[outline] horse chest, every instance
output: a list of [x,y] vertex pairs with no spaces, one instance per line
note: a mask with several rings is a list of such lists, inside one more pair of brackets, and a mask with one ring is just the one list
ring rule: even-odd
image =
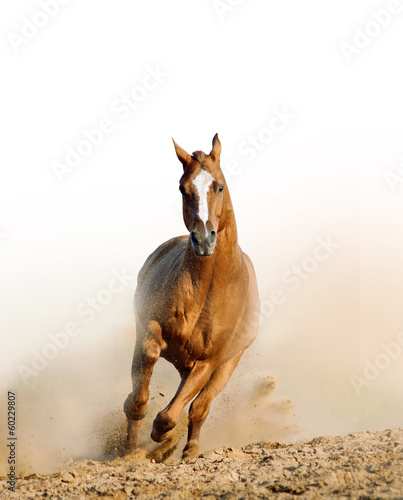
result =
[[162,324],[163,337],[167,344],[166,353],[162,355],[176,365],[186,366],[191,365],[197,360],[206,359],[210,357],[218,344],[214,341],[216,330],[213,319],[195,307],[184,308],[176,305],[172,310],[170,317]]

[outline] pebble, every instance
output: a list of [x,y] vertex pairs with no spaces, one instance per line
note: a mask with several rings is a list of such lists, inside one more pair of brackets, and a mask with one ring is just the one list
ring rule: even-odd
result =
[[68,472],[64,472],[62,475],[61,480],[66,483],[70,483],[74,481],[74,476]]
[[[135,459],[119,458],[107,462],[87,460],[75,461],[70,459],[61,467],[69,467],[62,472],[48,475],[32,474],[18,477],[16,494],[7,490],[6,477],[0,478],[1,499],[28,498],[93,498],[104,496],[120,499],[133,498],[146,499],[155,497],[174,500],[192,498],[264,499],[275,495],[280,500],[300,495],[305,499],[347,497],[351,500],[362,498],[403,498],[403,429],[388,429],[383,432],[358,432],[345,436],[315,438],[309,442],[286,445],[266,443],[253,443],[240,450],[232,448],[219,448],[205,452],[197,458],[182,462],[175,459],[164,464],[154,463],[141,451],[133,455]],[[140,461],[135,457],[142,457]]]

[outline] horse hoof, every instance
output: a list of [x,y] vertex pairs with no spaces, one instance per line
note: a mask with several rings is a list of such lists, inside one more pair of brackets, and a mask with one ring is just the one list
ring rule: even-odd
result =
[[184,459],[199,456],[200,452],[200,447],[198,442],[194,440],[190,440],[186,445],[183,451],[182,455],[182,459]]
[[169,415],[163,412],[160,412],[155,419],[153,423],[153,429],[151,435],[152,439],[157,442],[162,442],[169,438],[171,432],[175,427],[178,421],[173,420]]
[[[127,418],[134,421],[143,420],[147,413],[147,404],[142,404],[136,403],[133,397],[133,393],[129,394],[124,403],[123,408]],[[141,412],[137,411],[139,406],[144,408],[145,405],[145,411]]]
[[175,428],[173,428],[168,431],[164,432],[160,432],[154,428],[153,429],[151,433],[151,437],[155,442],[160,443],[164,442],[172,437],[175,431]]

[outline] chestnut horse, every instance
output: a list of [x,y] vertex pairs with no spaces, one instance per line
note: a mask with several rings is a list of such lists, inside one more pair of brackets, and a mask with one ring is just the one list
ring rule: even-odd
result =
[[154,366],[160,356],[172,363],[180,373],[181,381],[178,390],[166,408],[159,412],[154,421],[151,437],[156,443],[169,439],[179,420],[180,411],[193,399],[189,412],[188,439],[183,452],[183,458],[200,454],[199,439],[200,429],[208,414],[213,399],[223,390],[246,348],[250,346],[256,336],[260,307],[255,273],[251,260],[238,246],[236,222],[229,192],[220,165],[221,144],[216,133],[210,155],[197,151],[190,155],[174,142],[175,149],[184,171],[180,181],[180,191],[182,195],[184,222],[190,234],[173,238],[159,246],[148,258],[139,273],[135,296],[136,340],[132,366],[132,379],[133,389],[125,401],[124,410],[128,419],[127,450],[135,449],[139,427],[146,413],[149,395],[149,384]]

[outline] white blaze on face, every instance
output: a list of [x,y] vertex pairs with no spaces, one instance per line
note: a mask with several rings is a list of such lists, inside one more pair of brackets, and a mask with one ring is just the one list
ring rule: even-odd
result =
[[196,188],[199,198],[199,205],[198,214],[205,226],[209,216],[208,206],[208,202],[207,198],[210,187],[214,179],[212,175],[206,171],[202,169],[200,173],[193,179],[193,184]]

